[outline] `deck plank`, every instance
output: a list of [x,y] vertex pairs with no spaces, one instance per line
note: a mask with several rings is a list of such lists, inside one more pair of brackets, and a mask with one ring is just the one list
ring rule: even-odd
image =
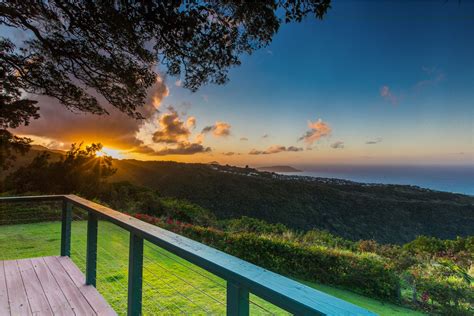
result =
[[107,316],[116,316],[117,314],[97,290],[92,286],[85,285],[85,276],[69,257],[42,257],[38,258],[0,261],[0,316],[8,315],[17,316],[23,315],[46,316],[94,315]]
[[4,265],[6,281],[7,288],[9,301],[10,311],[12,315],[32,315],[25,288],[24,287],[19,268],[16,260],[7,260],[9,261],[4,261]]
[[4,262],[0,260],[0,315],[10,315],[10,311],[8,299],[8,294],[6,282],[4,266]]
[[56,257],[45,257],[43,258],[66,297],[76,315],[96,315],[96,314],[91,307],[82,294],[68,275],[67,273],[59,262]]
[[71,279],[79,289],[94,310],[98,315],[104,316],[108,316],[117,315],[116,313],[110,306],[102,296],[98,292],[95,287],[89,285],[85,285],[85,276],[69,257],[58,257],[57,259],[66,271]]
[[39,280],[44,290],[44,293],[49,303],[51,308],[54,315],[75,315],[68,301],[64,295],[55,279],[49,270],[46,264],[42,258],[33,258],[31,262]]
[[32,313],[35,315],[53,315],[50,305],[46,297],[42,286],[37,276],[30,259],[24,259],[20,260],[17,260],[18,265],[25,289]]

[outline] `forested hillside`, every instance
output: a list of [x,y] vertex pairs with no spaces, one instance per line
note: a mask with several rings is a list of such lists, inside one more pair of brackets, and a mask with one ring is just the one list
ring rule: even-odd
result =
[[[108,182],[126,181],[157,190],[161,196],[188,200],[212,211],[217,218],[224,219],[246,216],[262,219],[274,223],[282,223],[296,230],[324,229],[351,240],[373,239],[383,243],[403,243],[411,241],[420,235],[434,236],[443,239],[474,235],[474,197],[458,194],[427,190],[411,186],[393,185],[370,185],[341,180],[290,176],[282,176],[267,172],[261,172],[251,168],[242,168],[212,164],[190,164],[160,161],[113,160],[113,165],[118,171],[110,178]],[[14,167],[8,173],[27,163],[46,148],[34,147],[26,156],[18,157]],[[51,161],[57,161],[62,153],[49,151]]]
[[409,186],[391,185],[367,185],[346,181],[323,179],[316,181],[279,176],[250,169],[225,166],[152,161],[118,160],[113,162],[118,171],[110,181],[126,181],[156,189],[164,196],[170,196],[188,200],[211,210],[219,218],[229,218],[247,216],[258,218],[275,223],[283,223],[295,229],[308,230],[312,228],[324,229],[352,240],[365,239],[374,239],[380,242],[403,243],[414,239],[419,235],[427,235],[445,239],[474,234],[474,198],[468,196],[427,190]]
[[[96,155],[103,148],[99,143],[84,147],[73,145],[68,152],[54,155],[43,152],[26,165],[27,157],[22,158],[0,184],[0,195],[77,194],[216,248],[276,272],[302,280],[334,286],[388,302],[392,302],[425,311],[450,315],[471,315],[473,297],[472,284],[472,260],[473,250],[472,217],[473,197],[431,191],[414,187],[360,184],[343,180],[320,178],[285,176],[253,169],[209,164],[187,164],[172,162],[148,162],[129,160],[114,160],[108,156]],[[58,206],[34,203],[24,205],[12,212],[6,212],[9,203],[0,206],[0,224],[6,226],[29,225],[21,228],[31,232],[38,228],[29,224],[45,221],[60,221]],[[441,239],[417,235],[439,236],[470,235],[464,238]],[[389,244],[385,242],[399,243],[411,238],[410,242],[398,245]],[[36,155],[34,148],[28,155]]]

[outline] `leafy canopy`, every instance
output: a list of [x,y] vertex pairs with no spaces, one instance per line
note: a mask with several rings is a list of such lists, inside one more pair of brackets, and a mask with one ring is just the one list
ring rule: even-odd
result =
[[112,165],[112,158],[108,156],[97,157],[97,153],[102,149],[102,144],[92,144],[84,148],[81,143],[80,145],[73,144],[68,152],[58,161],[51,161],[49,153],[45,151],[37,156],[29,165],[20,168],[8,176],[5,180],[5,186],[7,190],[13,190],[18,193],[35,192],[39,192],[53,194],[59,194],[80,193],[87,197],[95,197],[105,183],[105,180],[117,171]]
[[[183,85],[193,91],[207,83],[223,84],[227,81],[229,68],[240,64],[240,55],[268,45],[281,24],[295,21],[299,22],[309,14],[321,19],[330,7],[330,0],[194,1],[66,1],[62,0],[24,1],[5,0],[0,2],[0,26],[18,29],[26,32],[24,39],[16,38],[15,42],[5,37],[0,37],[0,130],[28,124],[31,118],[38,119],[38,109],[36,101],[21,97],[21,93],[44,95],[56,98],[69,109],[99,114],[107,113],[95,95],[100,95],[111,105],[135,118],[141,118],[139,110],[144,104],[148,88],[154,84],[159,66],[163,65],[167,74],[183,77]],[[16,141],[12,134],[3,132],[5,137],[0,138],[0,146],[7,147]],[[0,158],[1,166],[7,160],[8,156]],[[28,140],[22,139],[18,144],[22,145]]]

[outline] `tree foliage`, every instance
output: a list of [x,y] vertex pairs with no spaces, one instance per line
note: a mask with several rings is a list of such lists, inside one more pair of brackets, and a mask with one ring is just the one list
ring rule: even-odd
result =
[[83,148],[82,144],[78,145],[73,144],[70,150],[58,161],[49,161],[49,153],[44,152],[35,157],[33,161],[28,165],[20,168],[8,176],[5,180],[5,186],[7,190],[13,190],[18,193],[33,192],[38,192],[54,194],[66,194],[79,192],[87,197],[95,197],[100,191],[106,178],[110,177],[117,170],[112,167],[112,158],[107,156],[96,157],[96,153],[102,149],[102,144],[92,144]]
[[[30,119],[38,117],[36,102],[27,98],[19,99],[20,92],[50,96],[56,98],[69,109],[99,114],[107,113],[96,97],[95,91],[114,107],[136,118],[141,118],[140,108],[145,102],[147,91],[156,80],[156,72],[161,64],[169,75],[183,77],[184,86],[194,91],[206,83],[224,84],[228,79],[229,68],[240,64],[240,55],[268,45],[281,24],[301,20],[309,14],[321,19],[330,7],[330,0],[207,1],[66,1],[60,0],[44,1],[20,1],[9,0],[0,2],[0,26],[22,30],[26,33],[24,40],[15,42],[0,36],[1,124],[0,129],[14,128],[21,124],[27,124]],[[15,138],[11,137],[4,145],[14,142]]]
[[474,198],[465,195],[434,191],[411,186],[397,185],[369,185],[352,182],[320,180],[297,179],[259,171],[249,168],[201,164],[186,164],[174,162],[154,161],[118,160],[115,164],[118,170],[111,180],[129,181],[135,184],[152,188],[167,196],[186,199],[214,212],[219,220],[245,216],[261,219],[273,223],[283,223],[291,228],[301,230],[322,229],[351,240],[372,239],[380,242],[403,243],[413,240],[419,235],[432,236],[445,239],[474,234]]

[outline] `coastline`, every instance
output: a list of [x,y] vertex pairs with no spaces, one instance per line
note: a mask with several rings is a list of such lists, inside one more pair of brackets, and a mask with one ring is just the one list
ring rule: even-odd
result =
[[[449,168],[440,171],[433,168],[432,172],[426,175],[426,168],[409,168],[403,172],[395,174],[381,170],[375,170],[378,172],[367,172],[367,167],[360,170],[355,170],[351,172],[347,170],[316,170],[304,170],[300,172],[275,172],[278,174],[284,176],[303,178],[314,178],[322,182],[341,182],[350,182],[364,185],[405,185],[417,187],[422,189],[474,196],[474,182],[470,179],[474,179],[474,167],[466,172],[460,173],[464,170],[455,170],[455,172]],[[455,166],[454,169],[462,169]],[[419,172],[420,170],[425,172]]]

